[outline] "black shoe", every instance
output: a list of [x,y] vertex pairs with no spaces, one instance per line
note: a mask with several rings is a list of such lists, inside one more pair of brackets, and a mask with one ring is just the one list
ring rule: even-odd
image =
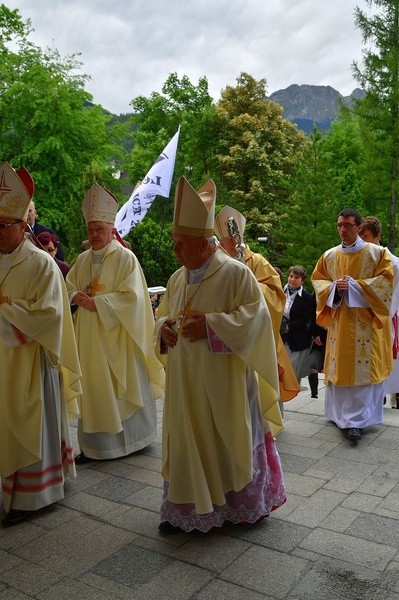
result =
[[27,520],[33,511],[11,509],[7,515],[3,518],[1,520],[2,525],[4,528],[13,526],[21,523]]
[[318,394],[313,394],[312,393],[311,398],[313,398],[317,399],[318,398]]
[[352,441],[360,441],[360,440],[362,436],[362,429],[356,428],[350,428],[347,433],[347,438]]
[[161,522],[158,527],[159,530],[162,535],[170,535],[180,533],[184,531],[179,527],[177,526],[174,526],[170,523],[166,521],[165,522]]
[[74,458],[74,461],[76,465],[81,465],[89,463],[94,461],[95,460],[87,456],[82,452]]

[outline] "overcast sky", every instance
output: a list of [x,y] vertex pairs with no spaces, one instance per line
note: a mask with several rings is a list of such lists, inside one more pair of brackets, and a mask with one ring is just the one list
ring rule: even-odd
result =
[[62,55],[81,53],[82,71],[92,78],[85,88],[93,95],[94,101],[115,114],[131,112],[130,101],[140,95],[148,96],[154,91],[159,92],[170,73],[177,72],[179,78],[186,74],[194,85],[202,75],[208,78],[210,95],[216,100],[227,85],[234,86],[240,73],[247,72],[257,79],[266,78],[268,94],[293,84],[330,85],[344,95],[349,95],[357,85],[352,76],[352,60],[361,61],[362,44],[360,32],[354,26],[354,6],[366,9],[366,0],[2,0],[7,7],[19,10],[23,20],[30,19],[34,31],[29,39],[39,46],[57,48]]

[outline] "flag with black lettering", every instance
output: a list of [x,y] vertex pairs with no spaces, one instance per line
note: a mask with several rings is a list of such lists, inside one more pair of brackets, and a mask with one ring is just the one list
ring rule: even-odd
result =
[[169,197],[175,162],[178,141],[180,130],[180,125],[178,130],[163,151],[159,156],[141,183],[136,186],[127,202],[121,207],[116,216],[115,223],[115,227],[122,238],[127,235],[132,228],[141,222],[151,205],[155,197],[158,195],[165,197]]

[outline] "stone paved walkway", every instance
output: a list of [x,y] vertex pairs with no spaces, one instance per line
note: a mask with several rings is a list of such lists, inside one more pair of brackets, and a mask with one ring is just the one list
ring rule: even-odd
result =
[[[128,458],[79,466],[77,480],[66,483],[66,497],[62,502],[42,511],[29,521],[14,528],[0,530],[0,600],[111,600],[115,599],[162,600],[279,600],[399,600],[399,410],[384,408],[385,425],[371,427],[357,446],[344,439],[340,431],[323,417],[324,388],[321,384],[319,400],[311,399],[308,389],[301,391],[297,398],[285,405],[285,429],[278,438],[278,447],[282,459],[288,495],[288,502],[268,518],[254,526],[231,527],[220,533],[160,536],[158,530],[162,483],[160,474],[161,450],[159,440],[141,453]],[[163,406],[159,402],[159,420]]]

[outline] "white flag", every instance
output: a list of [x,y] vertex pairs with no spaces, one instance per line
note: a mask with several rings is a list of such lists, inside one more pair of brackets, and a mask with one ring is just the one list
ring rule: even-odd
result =
[[115,223],[115,227],[122,238],[129,233],[129,231],[141,221],[157,195],[165,197],[169,197],[175,162],[178,141],[180,130],[180,125],[178,130],[174,136],[157,159],[143,180],[133,191],[128,201],[121,207],[116,216]]

